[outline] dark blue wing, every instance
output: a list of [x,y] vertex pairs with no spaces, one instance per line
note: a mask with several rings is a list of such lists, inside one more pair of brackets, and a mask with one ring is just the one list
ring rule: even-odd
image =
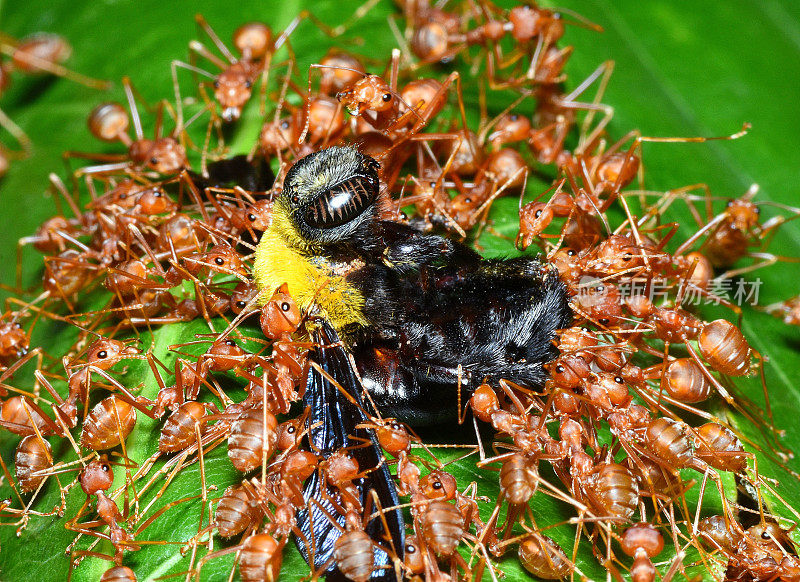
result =
[[[368,421],[361,395],[363,389],[349,356],[332,327],[325,321],[313,335],[317,346],[310,354],[310,359],[318,364],[319,368],[309,367],[304,403],[309,412],[308,421],[308,441],[312,449],[324,458],[346,447],[358,463],[361,471],[376,468],[355,483],[359,490],[362,506],[366,507],[370,490],[374,490],[382,508],[394,507],[399,503],[396,489],[373,430],[355,427]],[[316,570],[329,563],[327,578],[328,582],[346,579],[331,560],[336,540],[342,535],[341,530],[331,523],[330,515],[344,528],[344,516],[336,512],[333,500],[339,498],[336,490],[326,485],[317,472],[306,481],[303,494],[308,503],[306,508],[297,513],[297,524],[306,539],[296,538],[297,545],[302,555]],[[401,559],[404,546],[404,523],[401,511],[397,509],[383,512],[390,531],[386,531],[382,521],[378,516],[366,525],[365,530],[377,545],[391,549],[393,555]],[[387,552],[376,548],[374,554],[374,570],[370,581],[395,580],[392,558]],[[338,386],[329,381],[319,369],[335,380]]]

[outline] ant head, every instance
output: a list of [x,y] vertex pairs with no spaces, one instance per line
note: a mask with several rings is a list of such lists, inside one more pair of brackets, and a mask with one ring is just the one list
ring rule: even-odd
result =
[[388,110],[393,107],[396,96],[388,84],[381,77],[374,75],[366,75],[347,89],[337,93],[336,97],[348,110],[353,115],[360,115],[363,111],[368,110],[380,112]]
[[420,486],[423,493],[428,499],[439,499],[448,500],[453,499],[457,490],[457,486],[455,478],[450,474],[440,470],[434,470],[428,475],[424,477],[420,480]]
[[252,82],[250,72],[243,63],[235,63],[220,73],[213,83],[215,97],[223,108],[222,117],[225,122],[231,122],[239,119],[243,107],[252,96]]
[[758,225],[760,216],[760,209],[752,201],[744,199],[735,199],[728,202],[726,210],[728,217],[730,227],[743,233],[748,233]]
[[270,299],[263,307],[261,311],[260,321],[262,329],[268,338],[279,338],[283,335],[293,333],[301,323],[302,317],[301,312],[296,303],[288,293],[288,288],[284,283],[273,295]]
[[175,174],[184,168],[188,166],[188,162],[185,151],[178,141],[171,137],[165,137],[154,140],[143,163],[160,174]]
[[140,351],[134,346],[130,345],[126,345],[122,342],[114,339],[101,338],[92,344],[87,352],[87,362],[102,369],[106,369],[121,359],[138,355]]
[[351,147],[332,147],[300,159],[289,171],[284,182],[284,189],[276,204],[276,209],[284,212],[306,241],[324,244],[343,241],[364,231],[373,220],[376,214],[379,191],[378,162]]
[[112,469],[107,457],[104,455],[94,460],[87,464],[79,475],[79,482],[82,489],[87,495],[92,495],[96,494],[100,491],[106,491],[111,487],[114,477]]

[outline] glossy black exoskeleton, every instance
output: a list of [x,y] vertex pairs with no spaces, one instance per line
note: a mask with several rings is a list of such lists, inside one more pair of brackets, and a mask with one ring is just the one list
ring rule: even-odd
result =
[[[541,387],[547,377],[541,365],[557,355],[552,342],[558,329],[568,326],[572,318],[566,291],[555,270],[542,264],[537,258],[485,259],[465,245],[437,235],[420,232],[405,224],[380,220],[381,196],[376,161],[352,148],[333,147],[302,158],[286,174],[283,193],[275,202],[272,227],[262,237],[255,263],[256,282],[262,287],[276,288],[303,266],[309,275],[288,282],[290,292],[303,309],[328,317],[354,356],[365,385],[383,415],[394,417],[413,425],[428,424],[456,415],[457,387],[469,393],[483,381],[509,380],[532,388]],[[261,248],[281,249],[286,259],[259,255]],[[288,274],[285,264],[301,263]],[[339,286],[343,291],[327,294],[325,290]]]
[[[381,205],[388,203],[380,191],[377,161],[350,147],[333,147],[302,158],[287,172],[282,193],[274,202],[271,225],[260,240],[253,269],[256,284],[267,296],[284,283],[304,313],[325,321],[323,335],[316,338],[321,347],[310,355],[352,398],[346,398],[313,367],[309,374],[304,402],[310,409],[309,442],[325,456],[360,439],[360,470],[378,466],[383,457],[372,435],[354,427],[365,420],[360,390],[365,389],[383,417],[394,417],[413,426],[456,418],[459,388],[465,391],[463,402],[482,381],[509,380],[534,389],[542,386],[546,378],[542,365],[557,355],[553,342],[557,331],[571,323],[567,293],[555,270],[534,258],[484,259],[469,247],[437,235],[420,232],[405,224],[380,220]],[[329,557],[340,532],[321,509],[331,496],[316,475],[305,487],[310,509],[298,516],[298,526]],[[362,499],[374,488],[384,508],[396,504],[396,489],[384,464],[359,485]],[[376,545],[398,539],[402,548],[403,517],[396,511],[397,523],[391,522],[390,532],[369,532]],[[373,579],[391,579],[387,553],[376,552]],[[359,382],[349,362],[348,351],[352,355],[363,382]],[[319,568],[322,563],[298,542],[303,552]],[[339,336],[342,343],[328,348]]]

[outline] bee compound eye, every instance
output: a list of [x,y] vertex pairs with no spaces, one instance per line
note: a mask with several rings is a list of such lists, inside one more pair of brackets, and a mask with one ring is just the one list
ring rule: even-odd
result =
[[332,228],[346,224],[365,212],[375,202],[378,192],[377,182],[369,176],[355,176],[323,192],[305,208],[305,220],[310,226],[318,228]]

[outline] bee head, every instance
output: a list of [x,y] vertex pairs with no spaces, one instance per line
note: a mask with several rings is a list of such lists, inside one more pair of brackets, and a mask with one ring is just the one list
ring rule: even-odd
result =
[[374,220],[379,191],[378,162],[351,147],[331,147],[302,158],[291,167],[286,176],[280,202],[284,207],[291,221],[305,240],[324,244],[342,241],[368,226]]

